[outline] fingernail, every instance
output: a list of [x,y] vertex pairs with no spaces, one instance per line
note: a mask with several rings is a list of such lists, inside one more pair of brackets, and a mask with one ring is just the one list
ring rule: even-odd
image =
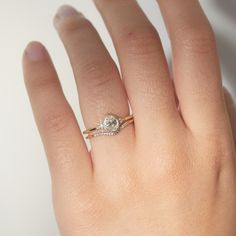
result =
[[26,56],[27,56],[29,60],[33,61],[37,61],[41,60],[45,57],[45,53],[46,53],[44,46],[41,43],[37,42],[31,42],[31,44],[30,42],[26,48]]
[[57,18],[61,18],[68,17],[73,15],[77,15],[78,13],[74,8],[68,5],[64,5],[60,7],[57,12],[56,16]]

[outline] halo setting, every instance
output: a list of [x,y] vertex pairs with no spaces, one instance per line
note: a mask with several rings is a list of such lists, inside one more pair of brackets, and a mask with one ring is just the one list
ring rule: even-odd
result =
[[84,131],[83,134],[88,136],[85,137],[87,138],[91,138],[101,136],[114,136],[118,134],[121,130],[130,124],[134,123],[134,119],[132,115],[127,116],[123,118],[113,114],[107,114],[99,124],[97,127],[90,129]]
[[109,132],[117,132],[119,130],[120,126],[120,121],[118,117],[114,115],[111,114],[106,116],[101,124],[101,128]]

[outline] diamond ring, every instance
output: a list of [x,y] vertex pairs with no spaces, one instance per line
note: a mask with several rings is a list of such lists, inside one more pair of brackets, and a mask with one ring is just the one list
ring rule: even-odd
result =
[[112,114],[107,114],[99,124],[97,127],[90,129],[84,131],[83,134],[87,136],[85,137],[88,139],[95,137],[102,136],[112,136],[116,135],[124,128],[128,125],[135,122],[134,121],[133,115],[130,115],[126,117],[122,118],[116,115]]

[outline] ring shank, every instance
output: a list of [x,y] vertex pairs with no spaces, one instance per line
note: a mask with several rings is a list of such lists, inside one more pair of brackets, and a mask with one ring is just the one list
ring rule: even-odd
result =
[[86,139],[94,138],[92,137],[105,136],[112,136],[116,135],[124,128],[130,124],[134,123],[134,119],[133,115],[130,115],[123,118],[117,116],[117,115],[110,114],[107,116],[112,116],[117,118],[118,121],[119,119],[119,126],[117,130],[115,131],[111,131],[103,129],[102,123],[100,123],[97,127],[85,130],[83,133],[84,135],[88,135],[86,137]]

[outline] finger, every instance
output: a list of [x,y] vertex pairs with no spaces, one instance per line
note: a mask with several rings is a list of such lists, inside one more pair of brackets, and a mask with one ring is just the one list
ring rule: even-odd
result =
[[[169,75],[167,63],[163,51],[159,36],[138,5],[136,1],[132,0],[127,1],[117,0],[94,0],[106,24],[115,45],[120,62],[122,74],[124,79],[131,106],[135,116],[136,128],[136,134],[140,137],[146,137],[145,133],[149,135],[157,130],[158,135],[162,136],[164,132],[160,133],[160,129],[170,129],[180,120],[175,101],[174,90]],[[154,122],[155,120],[155,127],[158,126],[157,129],[153,129]]]
[[44,144],[52,176],[53,182],[60,183],[61,186],[64,183],[71,185],[73,183],[78,184],[78,182],[84,186],[89,182],[92,176],[92,167],[90,157],[85,144],[74,115],[63,94],[56,72],[45,48],[40,43],[32,42],[27,47],[23,57],[23,65],[25,81],[37,124]]
[[236,110],[235,103],[232,96],[231,95],[229,91],[225,88],[224,89],[224,95],[227,108],[230,121],[233,135],[234,139],[235,147],[236,145]]
[[[113,113],[123,117],[129,115],[129,109],[127,97],[117,68],[102,42],[98,34],[90,22],[80,13],[70,6],[63,6],[59,9],[55,19],[55,25],[60,37],[64,44],[69,56],[72,65],[76,80],[79,96],[80,104],[86,128],[94,128],[100,120],[108,113]],[[122,134],[115,137],[102,137],[91,139],[93,152],[97,155],[102,156],[106,155],[105,150],[109,147],[113,148],[120,140],[123,144],[123,137],[132,130],[131,126],[120,133]],[[133,130],[130,134],[133,135]]]
[[217,123],[218,124],[219,119],[226,115],[225,114],[223,99],[221,78],[214,34],[212,29],[205,15],[204,14],[198,1],[194,0],[188,0],[184,1],[176,0],[158,0],[171,40],[173,51],[173,70],[176,92],[180,103],[181,111],[187,125],[191,128],[201,132],[204,130],[215,129]]

